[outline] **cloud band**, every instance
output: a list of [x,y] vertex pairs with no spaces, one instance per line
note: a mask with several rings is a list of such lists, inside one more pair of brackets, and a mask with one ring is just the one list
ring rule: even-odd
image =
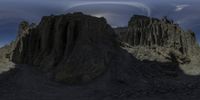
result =
[[124,2],[110,1],[103,1],[101,2],[86,2],[74,4],[71,4],[68,9],[69,9],[80,6],[91,5],[107,4],[118,5],[125,5],[138,8],[146,11],[148,16],[151,16],[151,9],[146,5],[142,3],[136,2]]

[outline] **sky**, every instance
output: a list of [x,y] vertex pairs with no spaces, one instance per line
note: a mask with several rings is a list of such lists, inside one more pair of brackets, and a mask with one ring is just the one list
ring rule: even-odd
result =
[[144,15],[152,17],[160,18],[163,16],[168,16],[168,18],[173,19],[177,23],[185,30],[192,29],[196,34],[197,39],[200,43],[200,0],[0,0],[0,47],[6,44],[15,39],[15,38],[18,33],[18,26],[21,21],[25,20],[31,23],[39,23],[42,16],[64,14],[71,12],[81,12],[92,15],[98,17],[105,17],[110,25],[114,27],[118,27],[127,26],[128,22],[133,15]]

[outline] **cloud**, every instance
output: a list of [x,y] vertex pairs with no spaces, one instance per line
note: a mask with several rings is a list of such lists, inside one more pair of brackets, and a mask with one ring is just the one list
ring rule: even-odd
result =
[[183,4],[181,5],[177,5],[175,11],[180,11],[187,7],[191,6],[187,4]]
[[98,17],[107,17],[115,15],[119,15],[118,14],[112,13],[95,13],[97,14],[92,14],[93,16]]
[[133,2],[129,1],[130,2],[126,1],[127,2],[123,1],[124,2],[120,1],[98,1],[94,2],[85,2],[73,4],[70,5],[68,9],[74,8],[75,7],[89,5],[96,5],[105,4],[120,5],[125,5],[135,7],[146,11],[148,16],[151,16],[151,9],[146,5],[142,3],[137,2]]

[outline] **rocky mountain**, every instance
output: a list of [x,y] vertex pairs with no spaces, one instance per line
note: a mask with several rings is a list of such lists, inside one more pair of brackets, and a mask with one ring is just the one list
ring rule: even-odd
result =
[[190,31],[185,31],[178,26],[179,25],[172,22],[174,21],[171,21],[165,17],[161,19],[152,18],[144,16],[134,15],[129,22],[129,24],[127,29],[128,30],[119,32],[122,41],[123,41],[129,45],[130,46],[132,46],[132,48],[127,49],[138,58],[144,60],[142,59],[161,61],[170,61],[179,63],[183,64],[188,63],[190,63],[194,56],[198,55],[199,57],[199,53],[200,49],[195,37],[195,33],[189,30]]
[[[110,67],[111,60],[115,57],[115,58],[123,56],[121,51],[120,44],[126,50],[133,56],[140,60],[144,60],[162,62],[166,63],[170,62],[178,64],[182,66],[183,70],[186,70],[186,73],[193,74],[199,74],[200,72],[194,69],[199,69],[198,65],[200,62],[198,61],[199,57],[199,47],[195,37],[195,33],[191,31],[185,31],[172,21],[165,17],[161,19],[153,18],[137,15],[133,16],[129,22],[128,27],[123,27],[115,29],[115,31],[107,24],[105,18],[98,18],[81,14],[83,13],[73,13],[75,14],[70,14],[55,16],[44,16],[39,24],[40,25],[30,24],[30,26],[28,22],[22,22],[19,27],[19,34],[15,42],[14,46],[12,46],[13,50],[10,58],[14,62],[20,64],[29,64],[37,66],[40,66],[40,68],[48,73],[55,79],[59,81],[72,82],[72,83],[80,81],[86,82],[96,78],[106,71],[106,69]],[[118,36],[114,33],[120,34],[120,40],[116,37]],[[187,70],[192,67],[193,70]]]
[[128,33],[127,34],[127,38],[124,40],[131,45],[136,46],[140,45],[143,46],[152,46],[157,45],[155,46],[160,46],[168,48],[172,48],[177,50],[181,52],[183,54],[191,54],[192,52],[195,53],[194,50],[197,46],[198,45],[195,37],[195,33],[191,31],[188,31],[186,32],[177,25],[169,21],[165,17],[165,19],[158,20],[160,19],[151,18],[143,16],[136,16],[132,17],[129,23]]
[[[22,22],[19,27],[19,33],[16,40],[9,47],[10,52],[7,56],[12,61],[16,63],[16,71],[13,73],[0,84],[0,99],[4,100],[8,97],[14,98],[15,100],[28,99],[32,100],[39,99],[55,100],[59,98],[61,100],[66,100],[67,97],[70,100],[134,100],[132,99],[141,100],[160,100],[164,97],[167,100],[172,100],[176,98],[186,100],[191,97],[194,100],[199,97],[200,90],[199,81],[200,70],[199,65],[199,47],[195,39],[195,35],[192,31],[187,32],[183,31],[179,26],[166,18],[160,19],[146,17],[137,15],[132,17],[128,27],[122,27],[114,30],[109,26],[104,18],[98,18],[80,13],[74,13],[72,14],[46,16],[42,18],[41,22],[37,25],[26,22]],[[66,84],[62,85],[55,81],[70,83],[71,85]],[[84,83],[88,81],[88,84],[78,84],[78,86],[73,86],[77,83]],[[197,75],[194,77],[189,75]],[[13,89],[19,91],[13,91]]]
[[81,13],[75,13],[73,14],[69,14],[57,16],[47,16],[42,18],[41,22],[37,26],[33,25],[29,25],[26,21],[21,23],[19,29],[19,34],[16,40],[16,43],[13,52],[11,56],[11,60],[19,64],[30,64],[40,66],[44,71],[51,72],[55,75],[56,80],[75,82],[76,81],[87,81],[97,77],[103,73],[109,67],[108,64],[112,58],[113,53],[117,47],[116,35],[110,26],[106,22],[105,18],[97,18],[90,16],[84,15]]

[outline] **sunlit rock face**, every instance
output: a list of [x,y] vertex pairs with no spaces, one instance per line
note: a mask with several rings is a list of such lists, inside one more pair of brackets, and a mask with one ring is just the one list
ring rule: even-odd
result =
[[33,27],[24,22],[20,25],[19,34],[13,52],[11,59],[15,62],[21,64],[29,64],[41,66],[44,71],[51,72],[55,75],[54,78],[59,81],[64,81],[69,83],[89,81],[102,74],[109,67],[108,64],[112,57],[114,51],[117,50],[116,43],[117,45],[116,36],[113,30],[106,22],[105,18],[98,18],[85,15],[81,13],[75,13],[73,14],[69,14],[57,16],[49,16],[43,17],[39,25]]
[[126,49],[139,59],[143,60],[147,60],[167,62],[173,62],[181,64],[187,64],[193,62],[194,57],[199,57],[199,50],[200,52],[199,46],[196,40],[195,33],[191,31],[185,31],[179,27],[179,25],[174,23],[172,20],[167,19],[167,17],[164,17],[161,19],[152,18],[144,16],[134,15],[129,22],[128,28],[124,29],[123,28],[119,29],[115,29],[120,36],[121,40],[128,44],[129,45]]

